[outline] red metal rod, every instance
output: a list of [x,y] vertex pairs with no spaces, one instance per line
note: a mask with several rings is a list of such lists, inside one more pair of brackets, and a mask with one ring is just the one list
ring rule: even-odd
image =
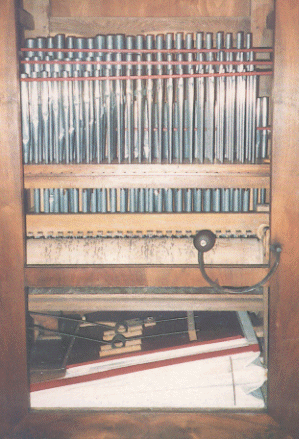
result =
[[256,127],[256,130],[262,130],[260,131],[265,130],[271,131],[272,129],[272,127],[271,126],[267,126],[265,127]]
[[124,61],[97,61],[69,60],[21,60],[21,64],[71,64],[94,65],[133,65],[268,65],[266,66],[273,65],[273,61]]
[[209,77],[219,77],[242,76],[264,76],[271,75],[274,73],[270,70],[255,72],[257,71],[235,72],[214,73],[192,74],[156,75],[132,76],[112,76],[90,77],[65,77],[51,78],[53,77],[45,78],[20,78],[20,81],[29,82],[39,82],[48,81],[52,82],[57,81],[80,81],[117,80],[159,79],[165,79],[172,78],[170,79],[186,78]]
[[215,52],[213,53],[225,52],[244,53],[248,52],[269,53],[273,52],[273,48],[262,48],[238,49],[234,48],[230,49],[215,49],[217,48],[211,49],[77,49],[65,48],[61,49],[55,48],[20,48],[21,52],[61,52],[66,53],[70,52],[79,53],[136,53],[175,53],[207,53]]

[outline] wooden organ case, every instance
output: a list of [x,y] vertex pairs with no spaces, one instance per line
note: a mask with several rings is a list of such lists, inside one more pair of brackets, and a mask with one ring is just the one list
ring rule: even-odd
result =
[[[104,93],[106,109],[113,99],[114,110],[106,113],[104,131],[112,133],[114,144],[108,134],[99,154],[93,144],[91,131],[100,128],[94,126],[88,134],[85,127],[80,134],[76,133],[70,146],[70,135],[61,139],[53,128],[51,147],[47,137],[43,117],[35,119],[35,112],[43,115],[43,98],[45,91],[42,84],[55,89],[62,101],[52,102],[51,116],[65,133],[77,127],[63,126],[66,114],[73,110],[64,105],[63,96],[75,93],[70,84],[78,84],[82,87],[82,108],[86,110],[78,118],[82,122],[90,108],[88,99],[97,97],[98,79],[92,80],[90,67],[95,59],[85,60],[83,80],[66,72],[62,81],[55,81],[61,73],[51,73],[42,79],[38,65],[42,65],[43,55],[36,56],[37,40],[27,47],[20,71],[23,118],[28,108],[31,122],[25,128],[23,119],[24,201],[26,214],[26,267],[24,284],[29,288],[28,302],[30,310],[68,310],[69,290],[72,287],[72,307],[86,311],[100,306],[104,310],[182,309],[221,310],[222,309],[264,311],[265,329],[268,325],[267,287],[253,295],[203,294],[199,288],[207,285],[199,272],[191,238],[199,229],[211,229],[218,236],[216,251],[208,259],[209,273],[223,285],[246,286],[257,282],[268,272],[270,229],[272,242],[284,240],[278,230],[279,221],[270,217],[269,208],[281,216],[281,188],[287,189],[279,171],[283,161],[288,168],[292,160],[287,157],[277,159],[269,145],[271,112],[266,112],[271,89],[270,79],[272,55],[255,55],[253,44],[238,41],[238,32],[252,33],[255,46],[272,47],[273,4],[269,1],[236,2],[227,9],[222,5],[224,18],[206,5],[198,5],[198,18],[181,17],[183,13],[179,8],[170,22],[160,18],[148,18],[152,14],[140,11],[141,19],[129,18],[133,11],[126,11],[127,18],[103,18],[104,13],[98,11],[94,4],[94,14],[103,15],[98,19],[78,18],[74,9],[65,11],[59,2],[51,2],[51,13],[46,2],[26,2],[23,6],[35,16],[36,30],[27,32],[29,38],[53,36],[58,61],[64,47],[57,43],[60,34],[91,37],[98,34],[155,34],[156,47],[138,46],[138,36],[135,42],[134,60],[145,62],[143,70],[134,65],[133,79],[125,62],[120,71],[116,60],[131,61],[121,43],[109,58],[109,44],[101,48],[108,56],[103,63],[107,80],[102,81],[106,90],[111,87],[113,94]],[[227,86],[230,77],[238,83],[234,119],[239,127],[232,129],[237,137],[225,148],[229,102],[219,102],[221,87]],[[201,133],[196,92],[200,81],[205,82],[204,131]],[[279,321],[277,304],[271,309],[273,358],[283,354],[278,348],[276,322]],[[118,89],[125,86],[116,78],[119,73],[126,85],[126,103],[132,86],[134,99],[131,110],[119,103]],[[188,44],[188,35],[204,30],[204,42],[207,44],[207,33],[214,32],[215,44],[196,46],[197,40]],[[228,41],[225,46],[216,32],[233,33],[236,54],[235,65],[226,55],[232,49]],[[278,417],[278,391],[269,383],[269,412]],[[19,403],[12,396],[10,406],[20,408],[9,416],[13,419],[24,412],[26,397]],[[173,32],[178,41],[171,42],[162,58],[155,51],[165,47],[168,35]],[[278,169],[278,177],[272,176],[272,192],[274,187],[278,195],[270,195],[271,166]],[[22,241],[21,211],[17,215],[19,240]],[[277,375],[271,371],[271,333],[270,333],[270,378],[277,384]],[[13,33],[13,13],[8,4],[6,9]],[[23,11],[18,20],[31,24],[30,19]],[[147,293],[127,291],[126,288],[143,287]],[[258,86],[256,79],[248,79],[260,76],[259,87],[250,95],[247,89]],[[284,408],[284,417],[295,418],[291,409]],[[282,17],[284,7],[278,2],[278,17]],[[77,152],[74,138],[82,136]],[[26,145],[26,129],[33,143]],[[162,31],[165,38],[160,47],[158,41]],[[35,103],[30,99],[36,92],[39,96]],[[125,288],[113,294],[109,288]],[[206,142],[205,148],[196,147],[201,141]],[[189,57],[193,49],[204,49]],[[131,125],[125,113],[131,111]],[[164,288],[157,294],[149,289]],[[209,101],[208,91],[212,89],[213,98]],[[19,380],[24,383],[24,374],[19,374]],[[177,36],[184,32],[183,43]],[[106,15],[120,15],[107,10]],[[274,89],[280,97],[279,84]],[[255,102],[248,108],[248,98]],[[11,175],[18,179],[18,169]],[[58,15],[75,15],[66,19]],[[185,293],[177,288],[191,289]],[[8,183],[14,191],[10,176]],[[150,70],[148,61],[154,61]],[[128,134],[131,130],[132,146]]]

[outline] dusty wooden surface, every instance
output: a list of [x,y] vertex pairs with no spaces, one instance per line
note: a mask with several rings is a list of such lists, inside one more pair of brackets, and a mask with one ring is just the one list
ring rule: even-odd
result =
[[270,412],[298,435],[299,427],[299,406],[298,402],[299,388],[299,327],[298,323],[299,307],[298,295],[299,257],[299,169],[298,165],[299,157],[299,72],[298,68],[299,60],[299,53],[297,49],[299,45],[299,3],[291,0],[276,0],[276,31],[274,101],[273,137],[274,149],[273,155],[272,202],[272,215],[271,228],[272,240],[279,242],[282,246],[282,256],[279,268],[271,283],[270,294],[270,306],[269,399]]
[[12,439],[46,439],[169,439],[291,439],[267,414],[215,414],[208,413],[204,414],[190,413],[109,413],[91,413],[87,414],[64,412],[57,413],[37,412],[28,416],[19,427]]
[[178,311],[183,310],[190,311],[194,310],[209,311],[251,311],[258,312],[263,310],[264,302],[263,294],[236,294],[232,295],[226,294],[213,294],[208,288],[197,292],[195,288],[184,291],[180,289],[147,289],[147,292],[141,292],[141,289],[133,289],[127,288],[126,291],[112,288],[113,289],[54,289],[30,289],[28,297],[28,307],[30,311],[42,312],[71,311],[71,310],[85,313],[97,310],[106,311],[163,311]]
[[[26,246],[27,264],[31,265],[50,264],[123,264],[131,264],[196,265],[198,261],[198,253],[193,244],[192,238],[159,237],[135,238],[122,238],[118,239],[105,237],[107,238],[79,239],[63,239],[59,238],[43,239],[29,239]],[[255,238],[238,238],[234,239],[224,238],[218,238],[213,249],[206,253],[204,259],[206,264],[227,265],[239,264],[252,265],[261,265],[268,262],[264,258],[263,242]]]
[[[55,35],[58,33],[88,37],[101,33],[107,34],[112,33],[125,33],[129,35],[145,34],[146,33],[154,34],[170,32],[195,32],[199,31],[216,33],[220,29],[226,32],[231,32],[235,33],[241,30],[245,32],[250,32],[250,17],[226,17],[221,19],[213,17],[139,17],[132,17],[82,17],[51,17],[49,21],[50,34]],[[35,36],[41,35],[36,33]]]

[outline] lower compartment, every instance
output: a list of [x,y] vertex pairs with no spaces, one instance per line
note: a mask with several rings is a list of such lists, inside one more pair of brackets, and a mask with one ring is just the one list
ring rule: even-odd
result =
[[247,312],[147,312],[127,312],[91,313],[84,316],[58,313],[54,314],[36,313],[31,314],[35,330],[35,339],[31,351],[31,408],[37,408],[173,408],[180,409],[203,408],[241,408],[262,409],[266,405],[261,388],[267,379],[258,340]]

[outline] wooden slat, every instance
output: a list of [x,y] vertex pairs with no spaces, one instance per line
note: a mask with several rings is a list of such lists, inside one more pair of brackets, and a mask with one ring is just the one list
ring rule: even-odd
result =
[[151,0],[150,2],[147,0],[111,0],[108,2],[105,0],[66,0],[62,2],[59,0],[51,0],[51,11],[53,16],[60,17],[84,17],[88,16],[109,17],[121,17],[125,16],[132,17],[144,17],[167,16],[171,17],[180,16],[232,16],[249,15],[250,7],[250,0],[215,0],[212,2],[208,0],[183,1],[181,0]]
[[177,293],[169,294],[115,294],[111,293],[105,294],[80,294],[82,293],[62,294],[59,290],[59,294],[29,294],[28,299],[28,306],[30,311],[41,312],[70,311],[87,313],[100,310],[103,311],[179,311],[183,310],[190,311],[252,311],[257,312],[263,309],[263,295],[236,294],[232,295],[210,294],[181,294]]
[[133,16],[124,18],[120,17],[99,18],[89,17],[69,17],[65,18],[55,17],[50,18],[50,34],[64,33],[67,35],[75,35],[84,37],[88,37],[100,34],[119,33],[131,35],[150,33],[153,34],[164,32],[196,32],[200,31],[207,32],[216,32],[220,30],[226,32],[231,32],[235,33],[239,31],[250,32],[250,19],[247,17],[229,17],[221,19],[213,17],[161,17],[143,18],[136,17],[134,13]]
[[[83,287],[184,287],[203,287],[208,285],[203,278],[197,265],[193,266],[142,265],[126,266],[117,265],[79,266],[27,266],[25,269],[25,286],[38,288]],[[217,280],[220,285],[233,286],[246,286],[254,284],[260,281],[266,275],[268,271],[267,267],[218,267],[209,267],[207,271],[211,278]]]
[[57,411],[47,412],[40,410],[30,414],[18,428],[16,439],[21,439],[21,433],[30,434],[34,437],[54,437],[58,439],[66,438],[67,431],[67,439],[89,439],[110,437],[114,439],[130,439],[134,437],[156,439],[190,438],[195,439],[234,439],[243,437],[247,439],[268,439],[291,439],[266,413],[258,413],[236,414],[230,413],[146,413],[142,412],[128,413],[81,413],[69,411]]
[[248,235],[259,236],[269,224],[269,213],[145,213],[147,214],[133,213],[84,214],[30,214],[26,215],[26,233],[28,237],[63,237],[114,236],[120,235],[123,236],[149,236],[153,235],[168,236],[172,236],[195,235],[199,230],[208,229],[218,234],[233,235]]
[[299,388],[299,327],[298,323],[299,307],[298,295],[299,273],[298,267],[299,255],[299,193],[298,189],[299,175],[299,87],[299,51],[294,48],[299,47],[299,3],[291,0],[276,0],[276,21],[275,32],[276,36],[275,57],[275,75],[274,88],[273,143],[274,147],[273,160],[271,235],[274,242],[279,242],[282,246],[282,252],[280,265],[276,274],[272,279],[270,291],[269,342],[269,406],[270,412],[293,432],[295,438],[298,434],[299,418],[298,402]]
[[12,431],[12,426],[24,416],[28,408],[26,360],[25,305],[24,294],[24,247],[23,240],[24,232],[22,210],[22,195],[21,144],[19,113],[19,87],[17,63],[17,49],[14,2],[6,0],[1,2],[0,25],[0,147],[1,154],[0,167],[1,182],[0,197],[0,320],[1,324],[0,355],[0,436]]
[[270,164],[248,165],[219,164],[203,165],[155,165],[150,164],[138,165],[104,165],[29,165],[24,165],[25,188],[95,188],[99,187],[106,188],[142,188],[146,187],[157,188],[260,188],[270,188]]

